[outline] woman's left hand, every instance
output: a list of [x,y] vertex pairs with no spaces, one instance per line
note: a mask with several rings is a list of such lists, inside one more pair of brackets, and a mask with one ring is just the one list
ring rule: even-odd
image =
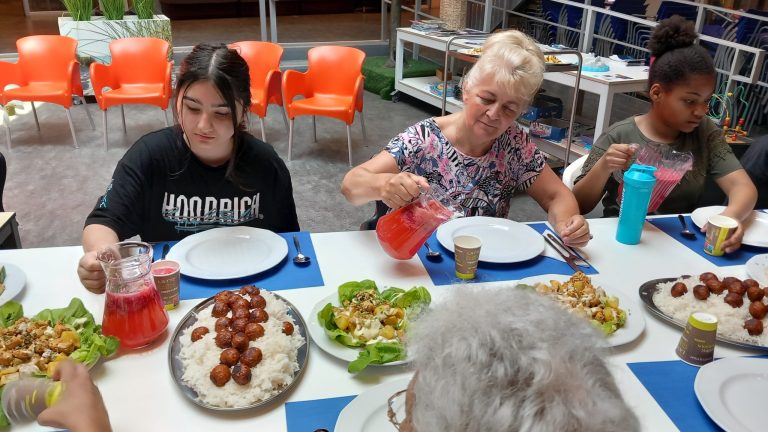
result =
[[566,221],[558,223],[555,227],[555,230],[559,236],[567,246],[576,247],[583,247],[588,243],[591,237],[588,224],[585,218],[581,215],[573,215]]

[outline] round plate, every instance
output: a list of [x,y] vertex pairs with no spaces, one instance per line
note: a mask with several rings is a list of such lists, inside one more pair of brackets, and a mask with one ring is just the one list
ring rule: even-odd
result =
[[454,219],[438,227],[436,236],[441,245],[452,252],[454,251],[453,238],[460,235],[472,235],[481,239],[480,261],[494,263],[509,263],[525,261],[535,257],[542,253],[545,248],[544,237],[527,225],[507,219],[479,216]]
[[[594,286],[598,286],[604,289],[607,295],[619,298],[619,307],[627,312],[627,317],[624,326],[618,329],[612,334],[606,337],[607,346],[613,347],[617,347],[631,342],[638,338],[643,332],[646,324],[644,317],[636,303],[620,293],[602,284],[598,275],[589,275]],[[534,286],[539,282],[549,284],[550,280],[557,280],[561,282],[567,281],[571,275],[548,274],[550,275],[545,275],[530,277],[518,281],[518,284]]]
[[[389,397],[399,391],[407,388],[411,378],[407,377],[385,382],[374,387],[357,396],[341,412],[337,420],[334,432],[376,432],[394,430],[394,426],[389,422],[387,414]],[[393,408],[401,422],[405,414],[404,397],[396,398],[397,403],[393,404]]]
[[[308,327],[308,331],[316,345],[333,357],[349,362],[356,360],[361,349],[360,348],[348,347],[337,342],[329,338],[326,334],[317,317],[318,312],[324,308],[326,304],[331,303],[335,306],[339,305],[338,298],[338,294],[334,293],[324,298],[313,307],[310,317],[310,323]],[[404,364],[410,362],[410,357],[404,360],[400,360],[383,364],[378,364],[370,363],[369,366],[392,366]]]
[[[742,244],[759,247],[768,247],[768,214],[763,212],[753,211],[749,218],[744,223],[744,234]],[[723,206],[709,206],[695,209],[691,214],[692,221],[700,228],[705,224],[710,216],[719,214],[726,208]]]
[[737,432],[744,432],[765,430],[764,409],[764,400],[756,395],[762,394],[768,386],[768,359],[754,358],[733,357],[718,360],[701,367],[696,376],[694,384],[695,394],[705,411],[713,421],[726,431]]
[[287,242],[281,237],[271,231],[251,227],[239,226],[212,229],[186,237],[173,246],[166,258],[180,262],[180,272],[187,276],[211,280],[231,279],[248,276],[270,269],[281,262],[288,254]]
[[[685,328],[685,323],[666,314],[653,302],[653,297],[656,292],[658,284],[670,282],[677,280],[679,278],[675,277],[673,278],[664,278],[651,280],[644,283],[640,286],[639,291],[640,298],[651,312],[663,320],[675,325],[681,328]],[[768,346],[757,345],[751,344],[728,337],[721,334],[717,333],[716,337],[717,341],[744,348],[764,350],[768,351]]]
[[293,318],[295,325],[294,330],[304,337],[305,343],[298,349],[297,358],[299,369],[295,374],[293,380],[276,394],[266,399],[244,407],[221,407],[210,405],[198,399],[196,391],[186,385],[182,380],[184,369],[183,363],[178,358],[181,348],[180,338],[184,330],[195,325],[197,321],[197,313],[209,307],[215,301],[213,296],[199,303],[183,317],[173,333],[169,346],[168,355],[169,368],[175,382],[184,395],[201,407],[219,411],[239,411],[263,406],[273,401],[291,389],[298,383],[306,368],[309,352],[309,341],[306,329],[306,323],[296,307],[284,298],[273,292],[269,292],[288,306],[288,315]]
[[757,281],[761,287],[768,287],[768,254],[763,254],[754,256],[747,261],[745,265],[747,274],[749,277]]
[[23,270],[17,266],[12,264],[3,264],[6,271],[6,277],[4,283],[5,289],[0,296],[0,305],[4,304],[8,301],[11,300],[21,292],[25,286],[26,282],[26,276]]

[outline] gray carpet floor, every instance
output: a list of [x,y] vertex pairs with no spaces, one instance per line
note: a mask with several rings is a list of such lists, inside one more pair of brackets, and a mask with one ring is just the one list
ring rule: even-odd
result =
[[[37,132],[30,105],[26,104],[11,120],[13,149],[8,152],[3,130],[0,135],[8,166],[8,172],[3,201],[6,210],[16,212],[20,227],[21,240],[24,247],[42,247],[78,245],[85,218],[107,186],[116,164],[133,142],[146,133],[165,126],[161,112],[156,107],[126,106],[127,133],[123,133],[119,108],[108,112],[109,148],[105,150],[102,143],[101,112],[95,104],[87,105],[96,124],[96,129],[91,129],[83,105],[73,106],[73,116],[80,148],[74,148],[64,109],[56,105],[36,104],[42,130]],[[342,122],[324,118],[317,118],[317,143],[312,142],[311,117],[297,118],[292,161],[287,163],[292,176],[299,220],[303,230],[314,232],[354,230],[373,213],[373,204],[357,207],[349,205],[339,191],[341,179],[348,170],[345,127]],[[435,109],[406,98],[397,104],[382,99],[366,91],[364,108],[367,138],[363,140],[359,120],[352,125],[353,163],[358,164],[380,151],[392,136],[420,119],[437,114]],[[278,108],[272,106],[266,120],[267,140],[283,158],[287,158],[287,132]],[[519,221],[540,220],[547,216],[527,195],[514,198],[510,218]],[[252,121],[254,135],[260,135],[258,118]]]

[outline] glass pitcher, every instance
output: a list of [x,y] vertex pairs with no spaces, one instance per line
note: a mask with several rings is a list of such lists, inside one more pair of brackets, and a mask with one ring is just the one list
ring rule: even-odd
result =
[[377,236],[380,244],[387,254],[396,259],[405,260],[412,258],[426,241],[437,227],[444,222],[463,215],[460,205],[450,198],[433,190],[428,192],[422,191],[418,198],[408,204],[381,217],[378,222],[376,228]]
[[103,334],[119,337],[121,347],[129,349],[140,348],[152,342],[166,329],[169,319],[159,292],[155,285],[150,269],[152,258],[152,246],[146,243],[131,241],[124,241],[100,250],[97,255],[106,275],[106,296],[102,327]]

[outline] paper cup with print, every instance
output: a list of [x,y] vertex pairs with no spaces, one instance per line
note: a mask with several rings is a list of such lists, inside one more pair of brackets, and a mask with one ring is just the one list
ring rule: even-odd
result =
[[714,215],[708,218],[706,236],[704,244],[704,252],[714,256],[721,256],[725,253],[722,247],[722,243],[730,237],[735,231],[738,226],[738,222],[734,219],[723,215]]
[[696,366],[702,366],[713,361],[718,319],[715,315],[703,312],[695,312],[690,315],[676,350],[677,355],[686,363]]
[[177,261],[169,260],[159,260],[152,264],[151,269],[155,284],[163,300],[166,310],[170,310],[176,308],[179,303],[180,273],[180,266]]
[[474,236],[463,235],[454,237],[455,269],[456,276],[462,279],[473,279],[476,275],[481,245],[481,240]]

